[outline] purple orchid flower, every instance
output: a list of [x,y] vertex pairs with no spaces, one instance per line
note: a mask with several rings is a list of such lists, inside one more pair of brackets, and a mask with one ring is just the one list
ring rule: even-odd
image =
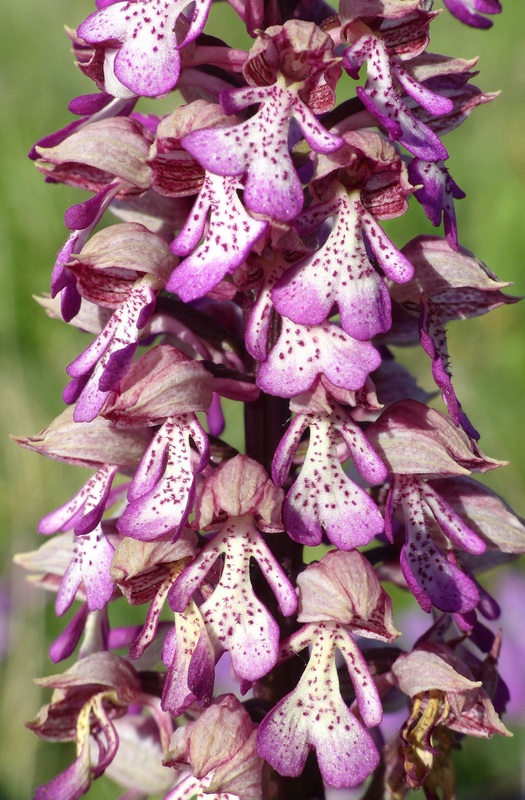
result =
[[74,417],[76,422],[90,422],[98,415],[111,392],[125,375],[129,368],[138,345],[138,332],[147,324],[154,310],[155,288],[160,288],[158,279],[148,277],[140,280],[114,313],[106,327],[93,343],[76,359],[68,367],[68,373],[73,379],[64,392],[64,398],[68,403],[76,402]]
[[390,59],[387,51],[380,39],[373,36],[364,36],[345,52],[343,59],[344,66],[352,77],[357,78],[361,66],[366,61],[368,70],[366,88],[358,87],[356,91],[359,98],[368,110],[386,130],[391,140],[398,140],[417,157],[429,161],[447,160],[448,153],[437,136],[414,116],[403,101],[401,94],[395,85],[395,81],[399,83],[407,94],[431,114],[439,116],[450,111],[452,107],[451,101],[431,91],[413,79],[403,68],[399,62]]
[[[78,800],[104,771],[124,788],[123,800],[158,794],[168,800],[267,800],[271,797],[317,800],[334,792],[401,798],[418,787],[430,798],[454,796],[452,754],[459,736],[508,735],[498,716],[508,700],[498,667],[502,636],[486,627],[500,612],[481,574],[525,552],[524,523],[500,498],[470,477],[503,465],[483,453],[453,385],[445,327],[449,321],[468,319],[516,301],[502,292],[508,286],[462,246],[453,202],[464,195],[449,173],[443,137],[494,96],[471,83],[477,61],[428,52],[436,12],[429,0],[340,0],[336,15],[324,1],[228,0],[253,42],[249,50],[230,46],[228,25],[217,37],[211,0],[96,0],[96,10],[70,36],[79,68],[99,90],[72,100],[68,109],[80,118],[39,141],[30,154],[45,179],[94,194],[65,213],[70,235],[55,260],[51,296],[38,301],[48,314],[92,335],[92,343],[67,367],[66,409],[38,435],[15,440],[43,456],[90,469],[90,477],[73,497],[40,521],[44,545],[15,559],[37,585],[55,594],[57,616],[80,602],[49,651],[54,662],[77,654],[74,666],[41,682],[55,691],[29,727],[45,739],[76,742],[76,758],[64,772],[36,789],[35,800]],[[392,601],[380,581],[392,581],[436,617],[407,652],[397,647]],[[397,359],[397,346],[419,346],[426,354],[446,412],[428,407],[433,398]],[[387,226],[410,212],[412,194],[442,236],[417,236],[401,248]],[[474,27],[490,27],[489,16],[500,11],[499,0],[444,0],[453,14]],[[404,701],[409,709],[381,728],[383,712]]]
[[[171,530],[173,538],[177,537],[186,521],[193,505],[195,489],[195,473],[200,472],[208,461],[209,453],[207,436],[194,415],[184,414],[168,419],[155,435],[138,468],[128,491],[128,504],[118,523],[118,530],[127,536],[147,541],[161,537]],[[199,454],[198,461],[193,461],[190,438],[195,442]]]
[[[104,72],[106,91],[116,97],[127,97],[135,95],[154,97],[170,91],[176,85],[180,72],[180,49],[186,46],[198,36],[205,24],[212,0],[196,0],[191,20],[184,17],[184,11],[191,4],[186,0],[173,0],[168,4],[159,0],[131,0],[127,2],[115,2],[92,14],[77,28],[77,35],[89,44],[104,48]],[[178,31],[176,25],[178,20],[180,24]]]
[[[252,248],[269,226],[266,221],[254,219],[246,212],[237,195],[238,181],[207,173],[198,199],[186,225],[171,246],[172,252],[180,256],[186,256],[168,282],[167,289],[176,293],[186,302],[202,297],[217,285],[228,272],[233,273],[246,259]],[[203,243],[198,246],[204,230],[208,211],[210,218]]]
[[296,95],[276,83],[270,87],[258,87],[236,90],[221,95],[221,102],[225,113],[234,114],[256,103],[261,104],[259,111],[247,121],[229,129],[208,129],[193,132],[182,140],[183,145],[208,171],[225,176],[245,176],[244,197],[247,206],[253,212],[267,215],[278,220],[289,221],[301,211],[303,204],[303,191],[288,150],[288,134],[291,116],[295,117],[305,138],[313,149],[319,152],[330,152],[339,148],[343,143],[341,138],[326,131],[308,108]]
[[323,246],[285,272],[272,290],[272,300],[277,311],[295,322],[308,325],[320,324],[330,315],[334,301],[338,304],[343,330],[355,339],[367,340],[391,327],[390,298],[386,285],[371,265],[366,248],[372,249],[387,277],[402,282],[409,280],[413,273],[412,265],[394,247],[363,207],[359,193],[347,194],[343,186],[335,187],[334,198],[303,213],[297,222],[304,231],[322,217],[335,217],[334,226]]
[[383,531],[384,523],[381,514],[369,495],[345,474],[340,464],[337,442],[342,439],[363,477],[373,484],[381,483],[386,477],[386,469],[359,428],[345,411],[333,403],[317,415],[305,402],[276,449],[272,472],[275,482],[280,485],[285,483],[297,448],[304,430],[310,429],[308,449],[299,474],[288,493],[283,506],[283,519],[287,532],[294,540],[310,546],[321,544],[323,529],[331,542],[341,549],[348,550],[369,543],[372,538]]
[[[224,465],[220,482],[216,478],[212,484],[215,503],[231,516],[183,573],[170,590],[169,601],[174,611],[183,611],[192,595],[198,588],[219,557],[225,555],[221,577],[213,593],[199,609],[218,657],[225,649],[230,652],[233,667],[238,676],[248,681],[256,680],[276,663],[279,641],[279,632],[276,622],[254,593],[249,575],[250,558],[256,560],[278,601],[281,613],[287,617],[295,611],[297,603],[294,589],[254,525],[253,515],[266,509],[267,478],[262,470],[257,470],[247,461],[243,461],[240,468],[245,480],[253,479],[264,482],[264,495],[254,485],[254,495],[246,493],[237,480],[227,485],[226,476],[234,477],[233,471],[238,465],[231,461]],[[282,501],[277,490],[274,502]],[[236,490],[244,493],[240,496],[236,495]],[[275,526],[270,522],[270,531]],[[264,524],[259,518],[259,525]]]
[[[310,565],[301,575],[299,621],[307,624],[282,644],[280,658],[286,659],[310,646],[310,660],[295,690],[284,698],[262,721],[257,737],[258,752],[281,774],[295,776],[301,773],[310,747],[315,749],[321,772],[326,783],[337,788],[357,786],[374,770],[378,762],[378,753],[372,738],[365,727],[374,727],[381,721],[382,711],[377,692],[366,663],[349,631],[358,631],[365,636],[390,641],[398,634],[391,622],[390,605],[373,571],[356,551],[349,553],[336,552],[328,554],[319,564]],[[335,658],[336,647],[341,653],[353,684],[360,720],[347,708],[339,692]],[[359,587],[362,581],[370,581],[364,604],[359,602]],[[340,582],[340,575],[352,575],[354,583]],[[323,587],[319,596],[320,580]]]

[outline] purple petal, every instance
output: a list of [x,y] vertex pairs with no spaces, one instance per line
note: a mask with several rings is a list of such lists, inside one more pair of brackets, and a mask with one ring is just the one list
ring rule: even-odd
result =
[[195,695],[198,701],[204,706],[208,706],[212,699],[214,686],[215,672],[215,659],[214,650],[207,632],[203,630],[200,635],[190,660],[187,679],[189,688]]
[[283,256],[277,251],[273,251],[270,263],[265,263],[265,272],[262,285],[246,326],[245,335],[246,348],[249,354],[258,361],[266,360],[268,353],[268,336],[274,315],[271,294],[272,289],[276,282],[288,265]]
[[246,174],[244,201],[251,211],[264,214],[285,221],[293,219],[301,210],[303,205],[303,191],[288,150],[288,132],[290,121],[290,111],[295,102],[295,95],[275,85],[264,89],[240,90],[243,101],[260,102],[264,99],[263,105],[255,115],[248,120],[232,128],[208,129],[193,132],[182,140],[183,145],[208,171],[225,176],[238,176]]
[[[339,307],[342,328],[355,339],[366,340],[389,329],[391,322],[391,304],[388,289],[370,263],[361,231],[361,225],[364,209],[357,191],[349,194],[341,187],[332,208],[326,210],[335,215],[335,221],[331,232],[324,244],[310,256],[300,261],[288,270],[277,283],[272,293],[275,308],[281,314],[298,323],[310,325],[322,324],[330,314],[335,301]],[[398,260],[407,260],[399,253]]]
[[126,374],[133,360],[138,344],[137,342],[133,342],[118,350],[114,351],[108,356],[104,370],[100,377],[98,385],[98,390],[103,393],[111,391],[122,379]]
[[[208,173],[196,205],[196,211],[190,212],[187,224],[173,244],[172,251],[178,254],[183,254],[200,238],[204,225],[203,219],[209,207],[210,219],[203,243],[176,268],[167,285],[168,290],[177,293],[182,300],[189,302],[203,296],[217,285],[228,272],[233,273],[246,259],[255,243],[267,229],[269,222],[254,219],[247,214],[236,192],[237,180],[212,175]],[[194,224],[198,216],[198,225]]]
[[72,232],[58,254],[53,269],[51,284],[51,296],[54,297],[62,291],[61,302],[63,319],[68,323],[80,312],[81,298],[76,286],[76,277],[66,266],[73,256],[80,251],[105,210],[117,192],[120,186],[119,181],[105,187],[92,198],[80,204],[74,205],[66,211],[64,219],[66,225]]
[[226,422],[222,408],[220,396],[214,392],[212,400],[207,412],[207,421],[208,429],[211,435],[218,437],[223,433],[226,423]]
[[322,776],[326,783],[337,788],[353,787],[359,784],[375,770],[379,760],[379,755],[370,735],[347,708],[339,693],[334,654],[335,647],[331,639],[329,630],[312,626],[316,635],[313,640],[310,660],[296,688],[276,705],[260,724],[257,739],[257,750],[280,775],[296,777],[302,773],[310,748],[315,749]]
[[73,557],[61,583],[56,599],[55,609],[58,617],[64,614],[71,605],[82,582],[86,593],[88,609],[91,611],[104,609],[113,592],[113,581],[110,574],[111,563],[114,549],[107,539],[100,525],[89,534],[75,537],[74,552]]
[[74,554],[72,559],[63,576],[55,601],[55,613],[57,617],[62,616],[71,606],[74,601],[82,580],[81,566],[78,551],[80,539],[75,539]]
[[34,800],[78,800],[88,791],[91,784],[91,779],[90,750],[88,741],[86,741],[83,746],[80,754],[74,762],[65,770],[46,784],[40,786],[35,790]]
[[367,727],[377,726],[382,721],[383,711],[378,691],[366,660],[357,646],[352,636],[345,627],[340,627],[335,641],[344,658],[354,689],[357,703],[362,720]]
[[275,452],[272,465],[272,478],[277,485],[281,486],[285,483],[292,465],[294,455],[301,440],[302,435],[309,424],[309,419],[306,415],[298,414],[290,423]]
[[238,676],[249,681],[257,680],[271,670],[276,663],[279,647],[279,627],[269,612],[252,591],[250,576],[250,558],[257,560],[276,595],[283,613],[288,614],[295,612],[297,601],[293,588],[250,520],[246,516],[232,519],[203,549],[177,580],[169,594],[170,606],[176,610],[184,608],[189,598],[199,586],[220,555],[225,554],[220,580],[213,593],[200,608],[205,625],[216,652],[229,650],[233,667]]
[[[171,571],[166,578],[161,582],[149,607],[143,627],[130,645],[129,650],[130,658],[135,659],[140,658],[148,647],[156,637],[159,625],[159,619],[170,587],[174,579]],[[135,587],[140,580],[140,577],[135,582]]]
[[49,652],[50,657],[54,664],[69,657],[74,651],[84,631],[89,611],[86,604],[82,604],[79,609],[64,629],[51,645]]
[[428,536],[420,541],[418,548],[411,553],[409,544],[403,546],[400,556],[400,565],[409,589],[424,611],[430,612],[433,605],[442,611],[447,611],[451,613],[464,613],[476,607],[479,601],[479,593],[473,581],[469,578],[457,567],[449,562],[431,541]]
[[89,228],[89,232],[99,220],[107,205],[116,193],[120,187],[113,184],[109,184],[104,187],[93,197],[79,204],[75,204],[67,209],[64,215],[64,221],[69,230],[74,231],[83,231]]
[[[199,423],[190,415],[181,415],[165,422],[145,454],[128,492],[129,502],[117,525],[120,532],[127,536],[145,541],[151,541],[170,531],[176,536],[190,513],[195,495],[195,471],[202,469],[207,460],[207,438]],[[195,441],[201,454],[201,462],[194,469],[190,441],[190,437]]]
[[470,26],[481,29],[487,29],[491,27],[494,22],[481,15],[486,14],[496,14],[501,13],[502,8],[499,0],[444,0],[444,3],[448,10],[462,22]]
[[68,110],[73,114],[81,116],[91,116],[107,107],[114,99],[111,95],[103,92],[101,93],[89,94],[76,97],[68,103]]
[[408,167],[409,178],[414,187],[421,183],[423,187],[414,191],[414,196],[423,207],[427,216],[434,226],[439,226],[443,216],[446,238],[451,248],[459,250],[458,238],[454,199],[461,199],[465,197],[465,193],[460,190],[451,177],[447,169],[442,162],[428,162],[413,158]]
[[184,612],[176,615],[174,628],[165,641],[162,658],[168,669],[162,697],[162,709],[168,711],[175,717],[179,715],[197,699],[202,705],[209,705],[213,690],[216,659],[198,608],[191,602]]
[[401,251],[399,251],[387,236],[375,218],[366,211],[362,217],[362,224],[367,236],[367,241],[380,266],[388,277],[395,282],[403,284],[409,281],[414,276],[414,268],[412,264]]
[[312,149],[319,153],[331,153],[341,148],[344,143],[343,138],[327,131],[308,107],[303,102],[297,102],[294,109],[294,115],[305,138]]
[[156,433],[144,454],[138,466],[133,479],[128,489],[128,501],[133,502],[151,491],[161,480],[165,470],[174,426],[170,420],[166,424],[162,425]]
[[453,102],[449,99],[432,91],[423,84],[418,82],[403,69],[399,63],[393,62],[392,67],[392,72],[403,87],[406,93],[416,101],[420,106],[433,115],[438,116],[449,113],[453,108]]
[[90,371],[97,363],[104,353],[110,343],[118,322],[114,314],[101,334],[72,362],[68,366],[66,371],[69,376],[75,378],[80,378]]
[[403,574],[411,591],[423,609],[429,613],[432,604],[442,611],[465,613],[475,608],[479,601],[479,593],[473,581],[446,558],[434,543],[428,531],[428,524],[424,514],[422,501],[417,488],[410,490],[404,488],[402,496],[402,502],[405,513],[407,540],[403,546],[400,557],[400,563]]
[[440,390],[448,411],[456,426],[461,426],[472,439],[479,440],[480,434],[472,425],[463,410],[452,385],[446,334],[444,325],[438,305],[427,297],[421,296],[420,339],[422,347],[430,358],[432,363],[432,374],[437,385]]
[[463,520],[445,500],[427,483],[421,483],[422,496],[426,504],[431,511],[441,529],[454,545],[472,554],[479,555],[485,551],[486,547],[485,543]]
[[330,417],[332,423],[344,440],[360,473],[367,481],[373,485],[379,484],[386,480],[388,474],[388,470],[369,442],[366,436],[354,421],[351,416],[338,407]]
[[195,496],[194,477],[191,470],[180,463],[168,468],[163,477],[153,489],[134,501],[129,502],[118,523],[118,529],[123,535],[144,541],[152,541],[170,532],[175,538],[186,521],[191,511]]
[[319,419],[310,423],[310,439],[306,458],[299,475],[288,493],[283,506],[283,520],[287,531],[294,540],[313,546],[321,544],[323,528],[331,542],[341,549],[348,550],[368,543],[384,529],[384,523],[378,508],[366,492],[351,481],[344,473],[337,457],[333,429],[326,420]]
[[211,599],[200,608],[210,637],[217,645],[229,651],[234,671],[241,678],[248,681],[256,681],[272,670],[276,663],[279,647],[279,625],[249,587],[243,585],[234,590],[233,584],[226,584],[226,578],[216,589]]
[[287,319],[283,319],[283,327],[279,338],[266,361],[261,365],[256,384],[264,391],[282,397],[290,397],[304,392],[310,388],[319,374],[325,375],[334,385],[350,390],[358,390],[362,388],[369,373],[378,368],[381,362],[380,353],[368,342],[363,342],[353,339],[335,325],[327,323],[321,326],[306,326],[296,325]]
[[[367,109],[383,126],[392,140],[397,139],[411,152],[418,157],[428,161],[445,160],[449,155],[438,137],[428,126],[423,124],[407,107],[394,84],[394,72],[387,49],[380,39],[372,35],[365,35],[344,52],[343,64],[351,76],[357,78],[359,69],[363,63],[367,61],[367,80],[365,88],[357,87],[356,93]],[[418,91],[428,99],[428,93],[422,88]],[[416,93],[415,86],[410,82],[412,95]],[[401,69],[397,63],[393,62],[397,73]]]
[[107,506],[107,502],[110,495],[112,482],[118,470],[118,466],[108,465],[104,465],[96,474],[93,481],[86,483],[86,500],[82,517],[75,527],[75,531],[76,535],[90,533],[100,523],[103,514]]
[[137,95],[154,97],[171,90],[177,82],[180,70],[180,57],[179,48],[193,40],[200,32],[205,23],[211,0],[197,0],[194,14],[184,41],[178,45],[174,29],[177,20],[188,5],[187,0],[173,0],[168,4],[160,0],[146,0],[142,2],[117,2],[90,15],[78,28],[77,35],[92,45],[104,45],[111,50],[117,41],[122,43],[113,60],[106,55],[105,68],[107,88],[111,89],[111,72],[126,87]]
[[148,278],[144,278],[132,289],[127,297],[117,308],[104,329],[88,348],[68,366],[67,371],[72,378],[79,378],[93,370],[77,401],[74,416],[75,422],[92,422],[102,408],[111,390],[115,389],[129,367],[138,342],[139,329],[146,324],[153,311],[156,295]]

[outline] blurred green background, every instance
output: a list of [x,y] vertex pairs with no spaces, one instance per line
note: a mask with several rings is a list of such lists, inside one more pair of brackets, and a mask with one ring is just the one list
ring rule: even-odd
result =
[[[43,701],[32,678],[62,670],[50,664],[46,652],[55,626],[44,595],[31,589],[20,572],[9,567],[12,554],[37,547],[36,524],[40,517],[66,500],[84,482],[83,472],[46,460],[15,447],[8,434],[34,434],[62,410],[61,391],[65,383],[65,367],[87,344],[79,332],[47,318],[31,297],[48,290],[51,267],[66,234],[61,218],[66,208],[79,199],[79,194],[63,186],[46,185],[25,155],[34,141],[71,120],[65,105],[73,96],[94,91],[92,84],[74,68],[63,24],[75,27],[93,10],[88,0],[19,0],[4,6],[0,31],[0,96],[2,101],[0,192],[0,271],[2,282],[0,297],[0,504],[3,526],[0,554],[0,714],[0,800],[28,800],[34,786],[61,770],[61,759],[72,755],[64,745],[47,746],[24,728],[22,722],[33,717]],[[462,127],[447,138],[452,175],[468,196],[458,204],[460,241],[491,267],[502,280],[514,281],[513,294],[524,295],[523,254],[525,250],[524,194],[525,180],[525,49],[523,45],[524,6],[507,1],[491,32],[465,29],[445,11],[434,25],[432,51],[465,57],[480,55],[478,85],[486,91],[503,90],[498,100],[477,110]],[[450,347],[456,390],[474,425],[482,432],[481,447],[491,456],[510,461],[510,466],[489,477],[491,485],[503,494],[520,515],[525,515],[525,458],[523,414],[525,317],[520,303],[476,320],[450,325]],[[524,798],[524,732],[513,726],[517,733],[513,740],[470,742],[458,757],[460,784],[458,798]],[[415,202],[409,216],[388,228],[399,246],[429,227]],[[426,356],[410,356],[426,389],[432,387]],[[116,798],[119,790],[103,780],[94,785],[90,798]],[[223,4],[212,9],[230,39],[231,10]]]

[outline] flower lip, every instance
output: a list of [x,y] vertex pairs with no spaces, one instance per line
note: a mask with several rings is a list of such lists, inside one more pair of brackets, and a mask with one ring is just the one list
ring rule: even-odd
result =
[[186,0],[170,0],[169,4],[161,0],[132,0],[128,2],[116,2],[90,15],[77,29],[77,36],[92,45],[104,48],[104,76],[107,91],[116,96],[126,96],[130,92],[138,96],[155,97],[171,90],[176,84],[180,73],[181,59],[179,50],[192,42],[199,34],[204,26],[212,0],[195,0],[195,9],[189,24],[182,12],[191,4]]

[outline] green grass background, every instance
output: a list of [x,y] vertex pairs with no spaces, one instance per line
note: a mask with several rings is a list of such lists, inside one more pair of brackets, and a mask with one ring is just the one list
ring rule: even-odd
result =
[[[61,391],[66,381],[64,368],[88,342],[78,331],[46,318],[30,296],[47,291],[54,258],[66,235],[61,216],[67,207],[79,199],[79,194],[63,186],[46,185],[25,155],[35,139],[69,122],[66,104],[73,96],[93,91],[92,84],[74,68],[62,25],[77,26],[93,7],[83,0],[19,0],[4,6],[0,28],[0,92],[2,115],[0,130],[0,338],[0,504],[2,527],[0,550],[0,589],[8,595],[11,611],[8,623],[8,651],[0,665],[0,800],[27,800],[35,784],[48,779],[60,769],[67,746],[44,745],[22,726],[44,702],[31,679],[57,671],[47,658],[47,647],[56,626],[43,594],[33,590],[10,564],[12,554],[36,547],[35,523],[43,515],[66,500],[83,483],[83,473],[18,449],[8,438],[11,433],[31,435],[46,425],[62,408]],[[447,139],[452,175],[468,195],[458,206],[460,240],[490,266],[501,279],[514,281],[513,293],[524,295],[523,254],[525,250],[525,145],[523,100],[525,89],[524,6],[508,0],[492,31],[473,31],[460,25],[445,12],[435,24],[432,50],[465,57],[480,55],[478,84],[486,91],[503,90],[498,100],[475,111],[471,118]],[[519,304],[479,319],[450,325],[450,346],[456,389],[469,416],[482,433],[481,446],[491,456],[510,461],[510,466],[489,477],[492,485],[505,496],[520,514],[525,515],[524,380],[523,340],[525,329],[523,307]],[[518,732],[513,740],[469,743],[458,759],[460,774],[459,798],[517,798],[523,795],[523,735]],[[389,228],[398,245],[429,227],[417,207]],[[431,388],[429,366],[423,354],[409,356],[425,387]],[[103,779],[95,785],[90,796],[99,800],[118,797],[118,790]],[[230,37],[232,26],[228,7],[221,5],[212,11]]]

